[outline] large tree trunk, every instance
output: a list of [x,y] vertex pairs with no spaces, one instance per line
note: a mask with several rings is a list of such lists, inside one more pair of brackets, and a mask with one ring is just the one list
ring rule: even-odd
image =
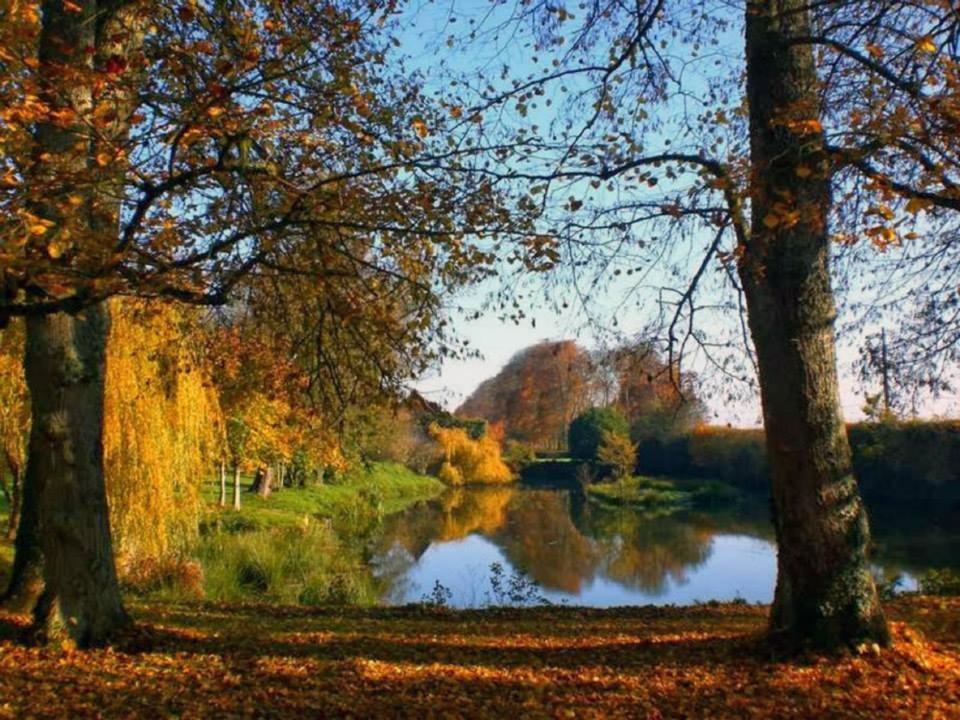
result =
[[2,599],[4,607],[14,612],[25,613],[32,611],[44,587],[43,576],[43,558],[39,535],[39,513],[36,477],[28,466],[19,494],[21,496],[19,517],[14,544],[14,561],[8,585]]
[[28,319],[25,360],[26,377],[32,400],[33,422],[30,439],[28,470],[38,492],[40,538],[44,561],[46,587],[36,610],[36,620],[46,639],[52,642],[70,641],[80,646],[101,644],[127,623],[115,570],[104,479],[102,442],[104,389],[104,361],[108,322],[107,307],[101,303],[75,315],[63,313]]
[[[115,569],[108,516],[102,456],[104,365],[109,311],[102,302],[78,311],[27,318],[25,367],[32,403],[32,423],[28,462],[28,481],[37,492],[40,542],[43,555],[45,589],[35,609],[36,624],[48,642],[100,645],[129,621],[122,605]],[[142,41],[142,30],[149,17],[136,3],[125,0],[79,0],[74,3],[44,0],[38,46],[40,98],[52,108],[67,110],[66,121],[40,121],[35,132],[35,160],[28,179],[36,191],[33,211],[51,224],[50,235],[38,237],[29,251],[44,253],[54,234],[85,245],[85,253],[109,255],[116,246],[124,175],[123,164],[112,157],[126,142],[129,113],[136,96],[136,70],[107,72],[106,66],[118,57],[129,61]],[[95,117],[95,105],[109,106],[107,112]]]
[[752,155],[752,230],[742,249],[740,270],[748,305],[750,326],[757,355],[768,451],[771,465],[778,549],[778,577],[770,629],[793,646],[812,646],[828,649],[865,642],[887,643],[888,632],[867,561],[868,523],[853,474],[850,450],[839,404],[834,337],[835,305],[829,275],[830,239],[828,225],[832,201],[829,162],[824,152],[813,52],[809,45],[790,45],[790,35],[810,35],[807,0],[748,0],[746,30],[747,79]]

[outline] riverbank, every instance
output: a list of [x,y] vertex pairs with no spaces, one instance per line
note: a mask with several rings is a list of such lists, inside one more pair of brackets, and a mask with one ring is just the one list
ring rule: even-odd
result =
[[217,508],[218,482],[205,483],[203,494],[207,510],[204,522],[208,524],[219,519],[225,526],[252,529],[295,527],[302,525],[305,517],[330,520],[356,511],[357,505],[372,506],[382,516],[399,512],[416,503],[436,497],[447,487],[434,477],[417,474],[399,463],[377,462],[365,470],[357,470],[339,482],[281,489],[264,498],[246,491],[252,480],[244,477],[240,511],[234,511],[230,505],[232,498],[232,486],[228,486],[228,507]]
[[809,658],[787,662],[772,658],[761,641],[767,608],[734,604],[676,608],[557,608],[456,611],[420,607],[355,609],[197,604],[134,604],[137,630],[116,650],[57,652],[26,647],[15,641],[27,620],[0,614],[0,717],[220,717],[489,718],[521,715],[526,718],[668,718],[953,717],[960,706],[960,599],[909,598],[888,605],[896,642],[892,649],[828,660]]
[[734,487],[715,481],[703,481],[632,476],[626,478],[587,485],[585,489],[588,498],[607,507],[628,507],[643,512],[655,512],[668,514],[680,508],[698,506],[713,506],[733,503],[740,499],[740,495]]

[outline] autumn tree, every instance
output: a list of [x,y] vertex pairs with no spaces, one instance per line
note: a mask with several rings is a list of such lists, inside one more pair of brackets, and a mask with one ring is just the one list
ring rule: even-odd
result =
[[[533,113],[539,129],[537,154],[514,153],[488,174],[527,182],[526,205],[537,208],[556,261],[585,303],[603,287],[629,293],[653,286],[669,364],[696,354],[733,381],[748,378],[748,371],[718,357],[740,334],[757,371],[771,467],[779,557],[777,589],[771,615],[771,633],[791,645],[811,644],[823,648],[888,641],[887,629],[866,560],[870,533],[852,469],[849,445],[839,407],[834,329],[836,306],[830,270],[838,167],[825,132],[827,117],[820,88],[831,81],[830,66],[818,65],[814,9],[804,0],[746,0],[741,3],[673,3],[651,0],[628,6],[601,1],[584,4],[581,16],[549,3],[520,4],[513,16],[494,15],[492,22],[528,23],[523,39],[549,62],[543,71],[519,78],[506,71],[503,85],[461,91],[478,111],[496,111],[498,129],[516,119],[524,137],[531,131],[523,118]],[[720,315],[725,307],[744,312],[747,322],[731,324],[731,336],[711,339],[695,322]],[[566,91],[570,97],[555,122],[547,108]],[[719,306],[701,298],[727,289],[733,301]],[[473,38],[500,37],[490,29],[471,33]],[[834,3],[817,4],[817,12],[829,15]],[[595,268],[595,281],[584,280],[584,268]],[[735,49],[742,31],[746,46]]]
[[[109,324],[107,297],[128,293],[212,305],[225,303],[239,281],[260,266],[324,276],[324,270],[290,267],[290,248],[312,242],[315,258],[341,257],[359,234],[375,239],[372,254],[362,258],[373,274],[410,278],[445,264],[482,268],[488,256],[468,240],[491,222],[488,184],[436,173],[431,132],[443,124],[450,111],[424,99],[416,83],[387,69],[383,26],[392,5],[216,0],[171,5],[140,0],[4,3],[0,91],[5,101],[1,130],[3,317],[26,316],[26,378],[34,405],[26,484],[37,488],[46,591],[36,609],[37,624],[51,641],[65,639],[82,645],[102,643],[128,621],[118,589],[107,509],[102,454],[105,350]],[[331,200],[355,193],[369,211],[360,219]],[[411,249],[424,260],[408,265]],[[376,295],[356,298],[356,302],[376,302]]]
[[557,449],[565,447],[567,427],[574,417],[591,404],[594,389],[592,361],[588,353],[571,340],[542,342],[523,349],[511,358],[496,376],[483,382],[456,411],[463,417],[481,417],[493,423],[503,423],[505,437],[526,442],[543,449]]
[[6,533],[7,539],[14,539],[19,520],[23,498],[23,474],[26,462],[26,441],[29,425],[29,398],[27,394],[22,367],[23,337],[22,323],[11,325],[0,333],[0,444],[6,469],[9,473],[9,482],[5,472],[2,477],[2,491],[8,504],[9,516]]
[[617,433],[606,429],[601,436],[601,441],[597,449],[596,457],[597,461],[611,468],[615,479],[620,480],[632,474],[637,462],[637,445],[630,440],[629,436]]

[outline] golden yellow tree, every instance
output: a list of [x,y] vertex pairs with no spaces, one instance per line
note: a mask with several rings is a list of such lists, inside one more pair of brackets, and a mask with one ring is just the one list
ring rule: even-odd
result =
[[23,476],[26,462],[26,442],[30,424],[29,399],[22,366],[23,342],[23,329],[21,323],[14,323],[0,333],[0,453],[10,475],[9,484],[5,472],[0,468],[0,483],[9,508],[7,538],[12,539],[16,531],[21,509]]
[[434,424],[429,427],[429,433],[442,447],[445,459],[437,475],[441,480],[451,485],[472,484],[498,484],[510,482],[513,474],[500,457],[500,445],[492,438],[486,435],[476,440],[471,438],[463,428],[445,428]]
[[128,300],[112,300],[112,321],[106,361],[104,456],[107,492],[118,557],[127,562],[161,557],[180,550],[197,532],[201,482],[223,453],[223,424],[217,397],[186,326],[191,312],[170,305]]

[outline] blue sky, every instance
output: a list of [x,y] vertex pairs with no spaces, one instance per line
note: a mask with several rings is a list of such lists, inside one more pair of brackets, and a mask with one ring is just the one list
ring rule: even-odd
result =
[[[479,383],[496,373],[518,350],[545,339],[575,339],[589,349],[602,342],[603,329],[616,318],[620,330],[628,334],[640,330],[658,310],[648,295],[657,287],[682,285],[685,278],[670,277],[670,265],[652,263],[647,272],[644,289],[648,296],[638,293],[636,301],[620,306],[629,293],[627,280],[614,281],[603,291],[591,293],[591,319],[570,310],[559,316],[534,288],[527,292],[524,307],[527,317],[519,324],[501,320],[491,311],[474,320],[465,317],[480,305],[484,296],[499,289],[495,280],[470,291],[458,301],[469,308],[467,313],[452,312],[453,326],[483,357],[448,361],[414,384],[422,393],[452,409],[465,399]],[[502,3],[486,17],[492,5],[488,0],[448,0],[440,2],[414,3],[402,18],[399,36],[402,51],[411,58],[411,66],[419,69],[427,76],[427,87],[443,88],[440,73],[481,72],[493,82],[505,64],[512,75],[523,76],[541,67],[530,62],[532,52],[523,38],[479,44],[447,46],[446,38],[473,28],[468,19],[485,17],[489,27],[493,18],[512,11],[513,3]],[[714,422],[748,426],[760,423],[759,399],[744,386],[731,390],[729,381],[707,370],[709,366],[702,354],[694,353],[685,360],[687,369],[700,373],[707,384],[707,404]],[[861,419],[864,394],[853,369],[860,339],[849,332],[839,349],[842,406],[848,420]],[[728,307],[725,312],[701,312],[700,326],[705,333],[736,333],[738,320]],[[674,266],[689,274],[697,260],[697,248],[706,244],[703,235],[688,238],[689,247],[673,255]],[[920,408],[923,415],[956,413],[957,397],[952,395]],[[739,32],[735,27],[724,35],[717,52],[736,56],[740,46]],[[705,303],[730,303],[719,290],[721,279],[704,293]],[[525,121],[545,126],[552,117],[541,104]],[[670,182],[663,181],[656,192],[669,192]],[[665,139],[652,136],[651,146]],[[599,202],[603,202],[605,190],[597,192]],[[676,132],[667,125],[666,134]],[[689,87],[699,87],[697,79]]]

